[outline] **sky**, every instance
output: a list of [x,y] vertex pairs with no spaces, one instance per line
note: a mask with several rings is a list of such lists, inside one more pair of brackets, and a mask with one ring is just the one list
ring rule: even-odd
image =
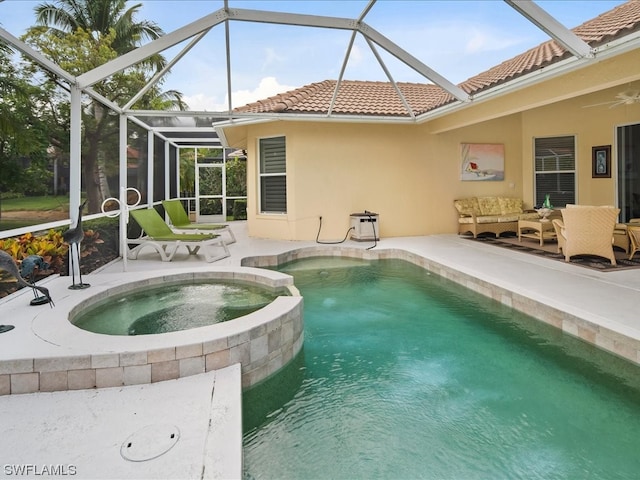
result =
[[[502,0],[378,0],[365,17],[364,22],[452,83],[457,84],[529,49],[550,38]],[[339,77],[351,37],[349,31],[233,21],[229,29],[232,103],[235,107],[316,82]],[[161,88],[181,91],[190,110],[223,111],[228,108],[225,29],[222,24],[215,27],[174,66]],[[362,36],[357,35],[343,77],[347,80],[389,81],[385,68],[395,81],[426,83],[427,79],[380,48],[375,47],[384,65],[384,69]],[[169,33],[224,7],[223,0],[137,0],[142,4],[136,19],[156,22],[165,32]],[[317,15],[357,19],[368,4],[367,0],[229,0],[229,8]],[[535,2],[569,29],[621,4],[622,0],[541,0]],[[17,37],[35,23],[34,7],[45,0],[0,0],[0,26]],[[169,61],[185,46],[187,42],[162,52]]]

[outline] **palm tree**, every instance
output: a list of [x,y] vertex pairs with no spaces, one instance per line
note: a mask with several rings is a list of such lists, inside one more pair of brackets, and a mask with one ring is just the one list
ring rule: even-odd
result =
[[[36,24],[48,27],[54,33],[62,36],[75,31],[79,28],[91,33],[96,41],[109,34],[111,29],[115,30],[116,35],[112,47],[118,54],[122,55],[136,48],[145,40],[155,40],[164,34],[163,30],[154,22],[143,20],[135,22],[134,17],[143,4],[137,3],[126,10],[126,0],[57,0],[53,3],[44,3],[35,7],[36,19]],[[156,55],[147,60],[147,66],[152,65],[157,69],[162,68],[166,62],[163,56]]]
[[[90,41],[98,45],[105,40],[109,40],[109,47],[118,55],[122,55],[140,46],[144,41],[157,39],[165,33],[155,22],[143,20],[138,22],[135,17],[142,5],[139,3],[127,8],[125,0],[56,0],[52,3],[42,3],[35,8],[37,25],[48,27],[48,33],[55,37],[63,38],[74,35],[78,32],[84,32],[90,36]],[[98,212],[102,199],[99,180],[101,168],[98,159],[101,146],[107,137],[113,137],[117,130],[113,115],[109,115],[106,108],[95,102],[83,109],[84,141],[82,160],[84,181],[87,192],[89,214]],[[137,85],[141,88],[148,80],[144,72],[162,69],[166,64],[165,58],[158,53],[142,62],[131,70],[127,87],[109,89],[98,84],[94,86],[98,92],[117,91],[121,94]],[[155,103],[165,109],[185,109],[181,94],[174,91],[161,93],[156,84],[138,103]],[[155,102],[148,99],[158,97]]]

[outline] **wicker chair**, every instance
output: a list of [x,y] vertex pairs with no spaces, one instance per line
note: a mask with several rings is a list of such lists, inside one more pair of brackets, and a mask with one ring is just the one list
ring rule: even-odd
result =
[[640,226],[640,218],[632,218],[626,223],[617,223],[614,229],[613,239],[613,243],[614,247],[618,247],[622,249],[626,254],[630,254],[630,249],[631,245],[630,240],[630,235],[628,232],[628,226]]
[[569,262],[571,257],[577,255],[595,255],[609,259],[612,265],[617,265],[613,249],[613,233],[620,209],[611,207],[567,205],[567,208],[561,210],[563,219],[554,219],[553,223],[558,242],[558,250],[564,254],[566,262]]
[[636,226],[628,225],[628,232],[630,243],[630,252],[629,260],[632,259],[636,252],[640,251],[640,225]]

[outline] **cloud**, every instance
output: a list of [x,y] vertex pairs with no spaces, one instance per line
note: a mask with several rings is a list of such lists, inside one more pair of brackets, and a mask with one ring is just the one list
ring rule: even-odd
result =
[[232,98],[234,107],[246,105],[246,104],[297,88],[298,87],[279,84],[275,77],[265,77],[261,79],[257,88],[253,90],[240,90],[232,93]]
[[499,34],[497,35],[488,30],[473,29],[470,38],[467,39],[463,49],[464,54],[474,54],[482,52],[497,51],[505,50],[517,46],[522,43],[523,39],[519,38],[515,35],[507,33]]
[[206,95],[202,93],[198,93],[193,95],[184,95],[183,98],[184,102],[189,106],[189,110],[196,111],[217,111],[226,110],[226,106],[220,106],[219,100],[215,97]]
[[274,48],[269,47],[264,49],[264,54],[263,69],[264,69],[273,64],[279,64],[283,63],[286,59],[282,56],[278,54]]
[[354,44],[351,50],[349,60],[349,64],[352,65],[359,65],[362,63],[365,56],[360,46],[356,44]]
[[[252,90],[239,90],[232,92],[233,107],[238,107],[290,90],[294,89],[299,87],[280,84],[275,77],[265,77],[259,80],[258,86]],[[184,96],[185,102],[189,105],[189,109],[195,111],[226,111],[228,107],[226,95],[224,103],[221,103],[218,97],[214,96],[209,96],[203,93],[198,93],[193,95]]]

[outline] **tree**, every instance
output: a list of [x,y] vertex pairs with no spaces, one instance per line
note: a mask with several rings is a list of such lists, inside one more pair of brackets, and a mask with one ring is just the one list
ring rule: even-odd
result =
[[245,158],[234,157],[227,159],[226,168],[226,191],[228,196],[247,196],[247,170],[246,165],[247,163]]
[[[134,20],[141,3],[126,9],[126,0],[58,0],[54,3],[43,3],[36,8],[37,23],[42,26],[30,28],[24,38],[65,70],[76,76],[88,71],[138,47],[144,39],[156,39],[164,33],[154,22]],[[87,194],[89,213],[98,212],[103,199],[100,188],[100,179],[105,170],[105,158],[117,158],[117,147],[115,143],[118,133],[117,116],[103,105],[89,98],[83,98],[82,114],[83,128],[82,161],[83,178]],[[93,86],[94,90],[115,103],[123,104],[147,84],[150,74],[166,65],[165,59],[160,55],[155,55],[137,65],[98,83]],[[159,109],[185,108],[180,93],[175,91],[162,92],[156,84],[137,102],[136,107]]]
[[29,83],[27,75],[15,66],[11,59],[12,52],[6,44],[0,43],[0,101],[0,193],[10,191],[18,193],[37,194],[48,193],[50,173],[47,169],[48,164],[47,149],[49,144],[45,122],[46,113],[39,108],[43,98],[42,91]]
[[[138,47],[143,41],[156,39],[165,34],[156,23],[144,20],[136,21],[135,17],[142,4],[138,3],[126,9],[126,0],[57,0],[53,3],[42,3],[35,8],[37,25],[48,27],[53,34],[62,37],[79,29],[89,32],[95,42],[100,42],[102,38],[110,34],[111,30],[115,30],[115,37],[111,46],[118,55],[122,55]],[[163,56],[157,55],[146,60],[145,67],[153,66],[157,70],[163,68],[166,63]]]
[[193,196],[195,191],[195,149],[182,149],[180,153],[180,196]]

